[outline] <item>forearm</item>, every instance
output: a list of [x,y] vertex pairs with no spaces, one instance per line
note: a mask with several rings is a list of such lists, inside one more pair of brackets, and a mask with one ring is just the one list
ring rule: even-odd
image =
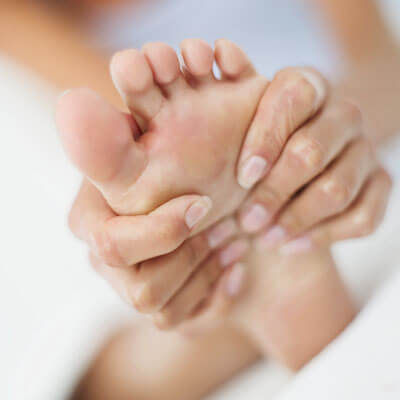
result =
[[343,77],[337,86],[337,92],[360,105],[364,116],[365,131],[373,143],[380,143],[395,133],[400,132],[400,117],[396,107],[400,100],[400,49],[390,32],[380,11],[378,3],[373,0],[310,0],[319,8],[335,36],[343,55],[344,71]]
[[333,33],[341,49],[347,63],[351,67],[373,60],[388,49],[394,47],[394,40],[381,13],[376,0],[308,0],[313,2],[321,12],[327,24]]
[[92,88],[116,105],[121,105],[121,101],[110,79],[108,69],[108,57],[97,53],[86,44],[86,39],[81,31],[65,18],[44,8],[25,2],[19,3],[8,2],[1,6],[0,19],[0,50],[28,67],[62,90],[72,87],[83,86]]

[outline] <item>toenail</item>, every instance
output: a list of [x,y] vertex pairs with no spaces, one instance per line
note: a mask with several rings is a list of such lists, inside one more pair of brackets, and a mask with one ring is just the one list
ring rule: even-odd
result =
[[249,243],[243,239],[242,240],[238,240],[234,242],[224,249],[220,254],[220,260],[222,267],[226,267],[234,263],[244,256],[247,251],[249,247]]
[[185,222],[189,229],[191,229],[197,224],[208,214],[212,207],[212,201],[208,196],[204,196],[200,198],[200,199],[190,206],[185,215]]
[[245,162],[239,173],[238,181],[240,186],[241,186],[245,189],[249,189],[253,186],[263,177],[267,170],[267,163],[265,159],[259,156],[253,156]]
[[265,226],[268,222],[270,218],[269,214],[265,207],[259,204],[252,204],[243,214],[241,220],[241,225],[244,230],[249,233],[253,233],[256,232]]
[[207,236],[208,241],[210,248],[215,248],[221,245],[226,240],[230,237],[234,235],[237,230],[237,226],[233,219],[229,219],[222,222],[217,225],[210,230]]
[[281,227],[279,226],[274,226],[264,234],[259,237],[256,241],[256,244],[259,249],[269,249],[274,247],[278,245],[286,239],[287,235],[286,231]]
[[280,248],[280,253],[284,255],[290,255],[304,253],[308,252],[313,249],[312,248],[312,242],[310,238],[306,236],[299,238],[289,242]]

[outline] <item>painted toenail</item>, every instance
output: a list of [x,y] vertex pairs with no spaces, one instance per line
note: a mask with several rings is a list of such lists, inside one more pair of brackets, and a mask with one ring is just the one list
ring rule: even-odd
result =
[[216,226],[211,229],[207,235],[208,241],[210,248],[215,248],[221,245],[226,240],[237,232],[237,228],[236,224],[234,220],[230,218],[227,220],[220,223]]
[[241,263],[237,263],[232,269],[227,280],[226,285],[226,290],[229,296],[236,296],[240,291],[243,285],[244,278],[245,274],[245,266]]
[[267,170],[267,163],[265,159],[259,156],[253,156],[248,160],[247,160],[241,169],[238,180],[240,186],[241,186],[245,189],[249,189],[253,186],[263,177]]
[[263,249],[269,249],[275,247],[286,239],[287,235],[286,231],[281,227],[279,226],[274,226],[268,231],[263,235],[262,235],[256,240],[256,244],[258,248]]
[[254,204],[248,208],[244,213],[241,219],[241,223],[242,227],[246,232],[251,233],[256,232],[265,226],[268,222],[270,218],[269,214],[265,207],[259,204]]
[[197,224],[208,214],[212,207],[212,201],[208,196],[204,196],[200,198],[200,199],[190,206],[185,215],[185,221],[190,230]]
[[220,260],[222,267],[226,267],[234,263],[244,256],[247,251],[249,247],[249,243],[246,240],[242,239],[234,242],[224,249],[220,254]]
[[280,248],[280,253],[284,255],[290,255],[304,253],[308,252],[312,250],[312,242],[310,238],[306,236],[304,236],[304,237],[293,240],[284,245]]

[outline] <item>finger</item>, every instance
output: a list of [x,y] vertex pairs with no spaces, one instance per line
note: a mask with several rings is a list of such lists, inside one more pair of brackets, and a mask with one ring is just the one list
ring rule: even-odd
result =
[[91,233],[94,228],[101,223],[110,219],[116,215],[110,207],[98,189],[89,181],[85,179],[82,183],[81,187],[70,211],[68,221],[70,230],[78,238],[88,243],[90,238]]
[[211,318],[220,317],[227,314],[235,303],[242,292],[245,285],[246,271],[246,266],[242,263],[236,263],[234,266],[225,271],[216,286],[215,290],[203,306],[194,317],[203,313],[207,314]]
[[244,239],[241,239],[229,245],[227,249],[222,250],[219,254],[213,255],[200,266],[186,284],[170,301],[162,310],[153,316],[155,324],[161,329],[169,329],[176,326],[191,315],[198,305],[207,298],[215,286],[224,269],[234,264],[243,258],[249,247],[248,242]]
[[331,219],[317,226],[305,235],[282,246],[281,251],[284,254],[294,254],[309,251],[317,247],[327,247],[338,241],[366,236],[372,234],[380,225],[384,217],[392,185],[390,176],[381,168],[371,176],[357,199],[348,210],[339,216]]
[[294,194],[318,175],[338,156],[349,143],[359,136],[362,130],[361,114],[357,108],[351,104],[333,102],[326,106],[324,112],[298,130],[289,140],[279,159],[266,178],[260,182],[244,205],[240,214],[241,225],[245,231],[253,233],[258,231],[270,223],[275,216]]
[[190,338],[197,337],[205,333],[211,328],[216,326],[223,320],[222,317],[226,317],[240,297],[243,291],[246,281],[246,269],[244,264],[240,263],[236,263],[235,265],[225,270],[217,282],[211,294],[196,307],[192,313],[179,327],[179,332],[185,336]]
[[135,267],[131,267],[130,269],[118,269],[110,267],[104,264],[101,259],[92,253],[89,253],[90,262],[93,268],[97,274],[101,277],[109,284],[125,303],[132,306],[132,301],[128,289],[128,284],[130,275],[134,272]]
[[198,196],[182,196],[163,205],[148,215],[127,217],[123,216],[113,218],[96,227],[92,232],[90,241],[93,249],[108,266],[124,267],[171,252],[176,249],[189,237],[192,230],[210,211],[212,204],[210,198]]
[[177,248],[188,238],[195,227],[207,214],[211,208],[211,201],[208,197],[194,196],[187,195],[170,201],[148,215],[134,216],[114,216],[107,219],[95,219],[97,216],[101,218],[105,215],[100,203],[98,208],[90,208],[90,204],[81,204],[80,214],[84,217],[81,222],[82,230],[86,232],[86,238],[93,252],[107,265],[115,267],[124,267],[171,252]]
[[280,240],[286,241],[299,235],[332,216],[340,214],[349,207],[360,191],[366,181],[376,167],[376,161],[373,155],[371,147],[368,141],[364,139],[359,139],[348,147],[343,153],[325,172],[293,199],[277,218],[276,223],[259,241],[266,247],[276,246],[276,233],[279,232]]
[[288,138],[311,117],[316,114],[327,98],[327,84],[323,77],[316,71],[310,68],[288,68],[279,72],[270,84],[260,102],[255,116],[243,145],[238,165],[238,182],[244,188],[248,189],[256,184],[269,170],[277,160]]
[[[224,244],[236,234],[238,230],[233,218],[224,221],[209,231],[199,234],[194,237],[189,239],[173,252],[169,254],[143,262],[133,280],[130,291],[136,309],[141,312],[153,313],[161,309],[185,283],[202,262],[207,258],[212,250]],[[215,232],[223,233],[223,238],[220,236],[217,244],[215,240]]]

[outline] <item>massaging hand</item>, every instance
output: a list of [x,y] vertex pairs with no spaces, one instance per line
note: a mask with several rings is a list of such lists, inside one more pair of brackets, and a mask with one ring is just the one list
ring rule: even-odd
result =
[[257,244],[264,248],[280,247],[283,254],[308,251],[321,246],[329,246],[336,241],[368,235],[376,229],[384,214],[391,186],[390,179],[377,160],[373,149],[363,134],[363,115],[358,107],[343,98],[335,98],[326,81],[316,72],[309,76],[309,81],[314,82],[314,89],[290,67],[278,73],[269,86],[259,106],[257,114],[243,146],[239,171],[246,171],[246,163],[253,155],[253,164],[264,168],[253,168],[254,174],[243,181],[243,173],[238,175],[245,187],[251,187],[263,177],[242,207],[239,218],[242,228],[248,233],[258,233]]
[[[277,227],[268,235],[257,239],[261,244],[274,245],[308,231],[307,236],[290,247],[308,251],[310,246],[327,245],[334,241],[367,233],[375,228],[383,215],[390,187],[390,181],[384,171],[379,167],[367,142],[363,137],[360,111],[342,99],[333,99],[325,82],[316,72],[311,72],[308,80],[294,68],[278,74],[267,89],[244,144],[239,169],[239,183],[248,189],[262,178],[245,204],[240,214],[241,224],[246,231],[256,232],[265,228],[275,219]],[[100,257],[92,255],[92,264],[128,301],[140,310],[153,313],[157,326],[172,327],[193,315],[189,310],[197,309],[211,289],[218,270],[215,266],[207,267],[198,261],[211,250],[205,233],[184,241],[191,235],[184,216],[190,205],[201,198],[189,197],[173,200],[147,216],[133,217],[119,217],[114,214],[98,191],[87,181],[83,186],[71,214],[71,228],[82,238],[90,241],[90,233],[100,221],[115,219],[113,226],[124,237],[126,250],[134,249],[136,266],[129,269],[112,268],[106,265],[113,248],[100,249]],[[225,272],[219,293],[238,294],[244,270],[240,265]],[[218,242],[226,244],[238,233],[231,219],[213,233]],[[138,279],[138,263],[142,272],[147,271],[142,279]],[[251,155],[259,156],[249,164],[245,163]],[[195,279],[185,280],[196,269]],[[251,205],[257,205],[249,216],[245,214],[251,209]],[[172,297],[173,301],[165,307],[165,300]],[[264,206],[269,214],[259,206]]]

